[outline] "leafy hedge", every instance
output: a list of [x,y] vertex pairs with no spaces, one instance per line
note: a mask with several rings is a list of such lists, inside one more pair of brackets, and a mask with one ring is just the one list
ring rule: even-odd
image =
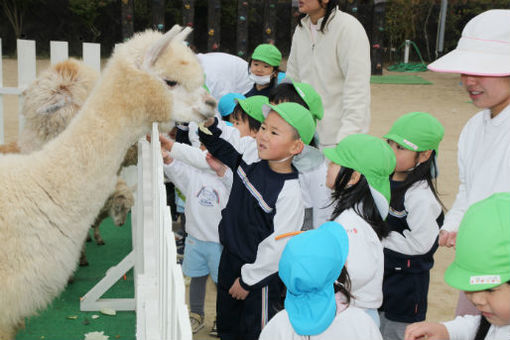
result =
[[[102,56],[109,56],[115,43],[122,41],[121,26],[121,1],[127,0],[1,0],[0,17],[0,29],[4,54],[14,55],[16,44],[16,26],[20,38],[37,40],[38,55],[46,57],[49,53],[49,40],[70,41],[70,55],[81,55],[81,43],[85,41],[102,43]],[[437,35],[437,25],[441,0],[393,0],[386,3],[386,25],[384,33],[385,60],[391,62],[400,60],[401,56],[399,48],[406,38],[415,42],[427,61],[435,58],[434,53]],[[448,9],[445,40],[445,52],[454,48],[465,23],[475,15],[490,8],[510,8],[510,0],[450,0]],[[221,0],[221,39],[220,50],[234,53],[236,37],[237,0]],[[291,16],[291,0],[279,0],[277,8],[276,43],[285,55],[289,53],[291,37],[291,21],[296,19]],[[249,51],[263,40],[263,0],[249,0]],[[194,43],[200,51],[205,51],[207,44],[207,0],[196,0],[195,8]],[[359,0],[355,13],[352,9],[353,0],[340,0],[341,8],[358,17],[365,27],[369,36],[372,36],[372,0]],[[134,29],[139,32],[151,26],[151,0],[134,0]],[[182,23],[182,0],[165,0],[165,21],[167,29],[176,23]],[[13,25],[10,19],[13,7],[19,12],[14,17],[22,18],[22,24]]]

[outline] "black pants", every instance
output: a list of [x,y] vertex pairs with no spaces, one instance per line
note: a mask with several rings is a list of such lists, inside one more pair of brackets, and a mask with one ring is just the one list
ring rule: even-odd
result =
[[219,335],[222,340],[254,340],[258,339],[260,332],[265,325],[278,311],[277,307],[280,299],[280,286],[276,275],[262,288],[251,290],[245,300],[234,300],[228,292],[234,282],[241,274],[241,268],[245,263],[235,256],[224,249],[222,253],[219,266],[217,290],[217,327]]

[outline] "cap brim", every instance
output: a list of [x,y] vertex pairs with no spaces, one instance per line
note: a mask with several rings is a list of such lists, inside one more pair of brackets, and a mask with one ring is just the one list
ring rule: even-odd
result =
[[336,147],[330,147],[332,148],[327,148],[323,149],[323,152],[326,158],[327,158],[331,161],[339,165],[343,165],[341,164],[341,160],[340,158],[336,152]]
[[286,296],[284,305],[293,328],[300,335],[316,335],[325,331],[334,320],[336,313],[336,304],[333,285],[326,289],[305,294],[295,295],[288,291]]
[[395,134],[387,134],[382,137],[391,140],[403,147],[409,150],[417,152],[420,151],[418,147],[414,148],[403,140],[405,139]]
[[428,69],[435,72],[464,74],[480,76],[506,76],[510,75],[510,63],[507,55],[488,54],[483,52],[475,52],[457,49],[455,49],[427,66]]
[[478,276],[471,271],[467,271],[459,266],[454,262],[447,268],[444,275],[444,279],[447,284],[454,288],[465,291],[477,291],[489,289],[493,288],[505,283],[510,280],[510,273],[506,273],[498,275],[489,275],[486,273],[479,273],[479,277],[488,277],[499,276],[499,280],[493,283],[475,284],[471,284],[471,278]]

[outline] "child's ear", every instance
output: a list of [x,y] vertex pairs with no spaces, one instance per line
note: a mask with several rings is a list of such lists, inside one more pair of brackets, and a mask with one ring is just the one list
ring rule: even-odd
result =
[[434,150],[428,150],[426,151],[420,152],[418,158],[418,163],[422,164],[423,163],[429,160],[430,156],[431,158],[432,152]]
[[299,154],[303,151],[304,147],[304,143],[301,139],[297,139],[292,146],[291,151],[292,154],[295,155]]
[[353,172],[349,181],[347,184],[347,186],[352,187],[350,186],[356,185],[359,181],[361,177],[361,173],[355,170]]

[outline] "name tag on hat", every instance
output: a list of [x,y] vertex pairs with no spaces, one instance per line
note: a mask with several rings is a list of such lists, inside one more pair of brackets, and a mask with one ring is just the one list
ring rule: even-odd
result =
[[500,275],[485,275],[481,276],[471,276],[470,279],[470,283],[471,285],[484,284],[496,284],[501,283],[501,280]]

